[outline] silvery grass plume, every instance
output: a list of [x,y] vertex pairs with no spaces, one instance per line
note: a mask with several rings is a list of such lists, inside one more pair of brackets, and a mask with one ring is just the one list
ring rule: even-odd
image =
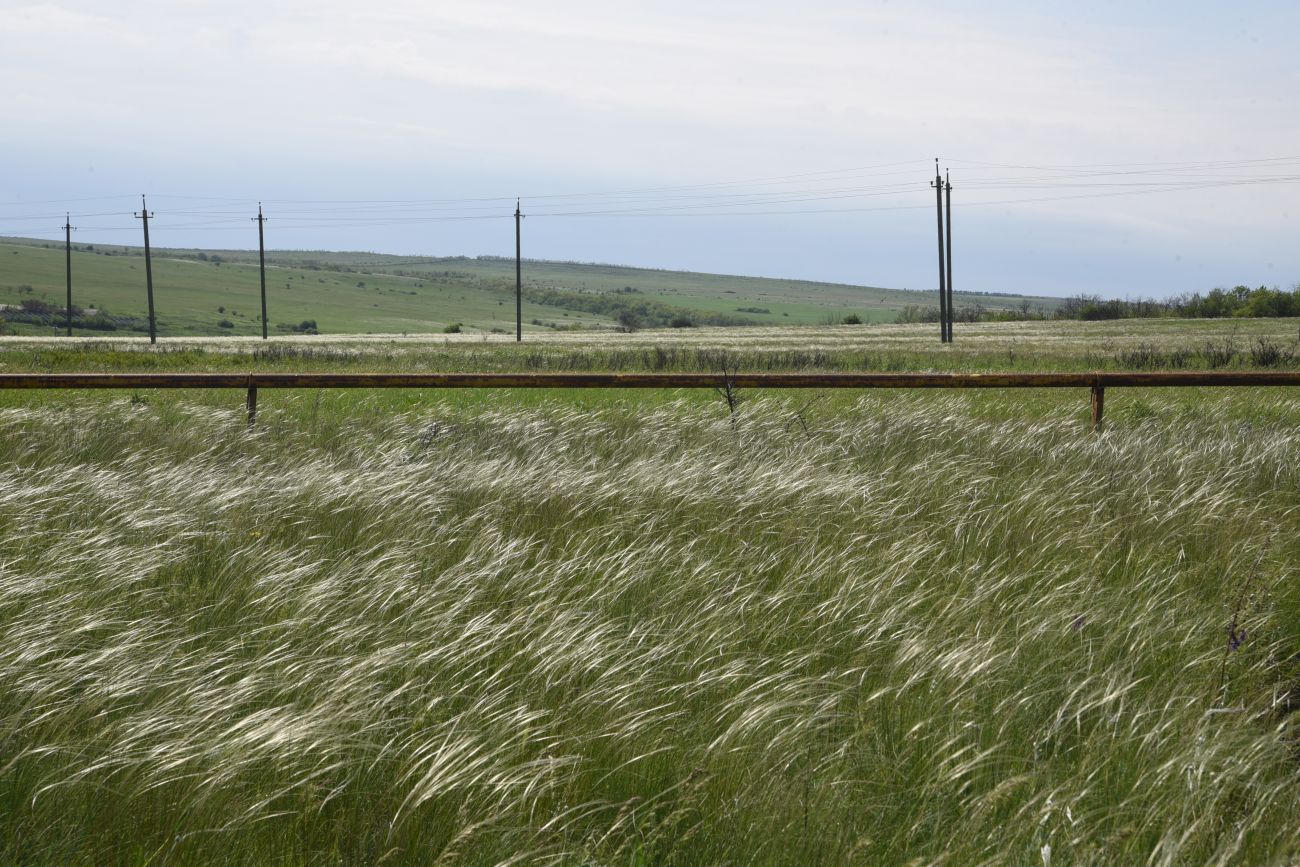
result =
[[[1278,396],[1261,413],[1292,421],[1240,429],[1214,412],[1116,424],[1096,437],[1067,409],[1018,421],[1015,406],[973,408],[966,396],[868,396],[792,429],[783,398],[746,400],[735,424],[715,402],[619,403],[591,411],[557,398],[531,407],[431,404],[397,415],[360,412],[309,428],[287,408],[265,410],[260,431],[248,435],[238,412],[177,399],[0,411],[0,862],[33,863],[246,863],[1033,863],[1283,863],[1300,853],[1296,720],[1272,706],[1297,673],[1283,665],[1297,649],[1298,405]],[[1216,689],[1226,627],[1245,571],[1259,565],[1233,628],[1248,632]]]

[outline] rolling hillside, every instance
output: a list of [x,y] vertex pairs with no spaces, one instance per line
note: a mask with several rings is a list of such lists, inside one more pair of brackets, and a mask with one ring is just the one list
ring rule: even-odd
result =
[[[610,265],[524,260],[524,326],[526,330],[613,327],[622,313],[647,327],[675,324],[748,325],[825,324],[854,313],[865,322],[891,322],[909,305],[933,306],[934,293],[840,284],[655,270]],[[429,333],[460,323],[465,331],[514,330],[514,260],[492,257],[428,258],[351,252],[275,251],[267,254],[268,317],[272,333],[290,333],[310,322],[322,333]],[[155,302],[161,335],[259,334],[260,309],[256,252],[158,248],[153,255]],[[145,268],[141,247],[75,244],[72,260],[74,305],[104,313],[83,323],[130,332],[143,329],[146,315]],[[63,307],[65,296],[64,249],[55,242],[0,238],[0,315],[12,333],[47,334],[54,326],[22,321],[14,307]],[[957,293],[957,305],[981,304],[989,308],[1054,307],[1058,299]]]

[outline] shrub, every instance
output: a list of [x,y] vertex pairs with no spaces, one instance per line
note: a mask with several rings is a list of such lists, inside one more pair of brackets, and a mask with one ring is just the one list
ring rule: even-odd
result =
[[[114,318],[110,317],[101,310],[96,315],[78,320],[74,320],[74,327],[104,331],[116,331],[119,324]],[[131,318],[127,317],[123,323],[126,327],[133,327]]]
[[234,323],[230,320],[224,318],[218,321],[217,326],[224,329],[233,329]]
[[863,324],[862,319],[856,314],[850,314],[842,319],[842,324],[847,325],[859,325]]
[[1202,350],[1202,354],[1208,367],[1212,369],[1230,365],[1240,353],[1239,349],[1229,341],[1217,344],[1212,341],[1207,342]]
[[49,315],[58,312],[59,308],[52,304],[42,300],[33,298],[27,298],[20,301],[20,307],[23,312],[42,315]]
[[939,307],[926,307],[908,304],[904,306],[903,310],[897,315],[896,322],[900,324],[937,323],[940,317]]
[[295,325],[291,324],[279,323],[275,326],[278,330],[296,333],[311,334],[318,334],[317,325],[316,320],[304,320],[300,323]]
[[1118,360],[1121,367],[1129,369],[1143,369],[1160,367],[1164,356],[1155,345],[1144,342],[1131,349],[1122,350],[1119,354]]
[[443,333],[453,334],[454,333],[461,333],[462,329],[462,323],[453,323],[448,325],[443,329]]
[[1294,357],[1294,350],[1283,347],[1279,344],[1261,336],[1250,349],[1250,358],[1252,366],[1261,367],[1275,367],[1291,362]]

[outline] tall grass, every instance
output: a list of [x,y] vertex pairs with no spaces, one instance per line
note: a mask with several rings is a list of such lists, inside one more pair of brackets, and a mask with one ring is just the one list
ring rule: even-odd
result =
[[1147,418],[1119,414],[1102,436],[1087,433],[1078,406],[1019,421],[1016,407],[973,413],[968,395],[867,396],[833,413],[766,396],[741,403],[735,425],[721,403],[616,403],[583,411],[560,399],[528,407],[434,404],[410,412],[325,419],[266,408],[257,433],[245,433],[239,409],[171,400],[0,409],[0,861],[7,863],[909,863],[1286,863],[1300,856],[1300,714],[1292,714],[1300,682],[1299,402],[1270,391],[1257,424],[1240,424],[1239,395],[1205,396],[1205,413],[1188,416],[1153,397]]

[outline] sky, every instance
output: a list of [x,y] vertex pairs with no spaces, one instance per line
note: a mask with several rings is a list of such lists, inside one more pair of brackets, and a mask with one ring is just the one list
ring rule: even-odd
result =
[[140,243],[140,196],[147,193],[154,245],[255,249],[257,203],[264,205],[269,248],[348,249],[427,255],[513,255],[515,197],[521,199],[524,256],[926,289],[937,286],[935,157],[952,179],[954,284],[958,290],[1143,298],[1234,284],[1293,286],[1300,278],[1300,66],[1293,58],[1300,6],[1293,2],[955,2],[617,2],[503,0],[344,2],[0,0],[0,118],[0,234],[58,239],[68,211],[77,243]]

